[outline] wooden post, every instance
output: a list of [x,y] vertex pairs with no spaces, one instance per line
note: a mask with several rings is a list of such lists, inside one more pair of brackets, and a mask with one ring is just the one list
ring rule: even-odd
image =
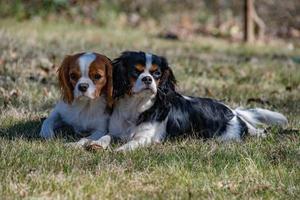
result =
[[215,24],[216,28],[217,28],[219,29],[221,25],[221,21],[220,10],[220,1],[218,0],[214,0],[213,3],[213,9],[215,13],[216,17],[215,20]]
[[252,43],[253,42],[255,38],[254,37],[254,23],[253,18],[254,4],[254,0],[245,0],[244,3],[244,41],[248,43]]

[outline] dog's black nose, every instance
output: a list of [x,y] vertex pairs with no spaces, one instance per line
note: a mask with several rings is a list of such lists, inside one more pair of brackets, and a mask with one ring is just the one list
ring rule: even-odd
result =
[[78,86],[79,91],[84,92],[86,92],[89,86],[89,84],[87,83],[80,83]]
[[146,76],[141,79],[144,84],[146,85],[150,85],[152,82],[152,78],[150,76]]

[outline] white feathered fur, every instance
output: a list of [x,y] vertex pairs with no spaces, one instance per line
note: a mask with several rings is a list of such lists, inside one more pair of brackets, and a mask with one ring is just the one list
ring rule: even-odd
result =
[[236,113],[237,117],[238,116],[245,122],[248,128],[248,131],[250,135],[264,136],[263,129],[259,128],[260,125],[277,125],[283,127],[285,127],[288,123],[288,121],[286,117],[280,113],[272,111],[266,109],[258,108],[248,109],[238,108],[233,111]]

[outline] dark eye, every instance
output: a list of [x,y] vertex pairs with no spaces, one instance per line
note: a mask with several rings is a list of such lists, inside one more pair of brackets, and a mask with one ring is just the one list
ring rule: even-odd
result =
[[75,73],[71,73],[70,76],[71,81],[72,80],[76,80],[77,78],[76,74]]
[[133,70],[131,74],[135,77],[139,76],[139,74],[143,73],[137,69],[134,69],[134,72]]
[[152,74],[157,77],[159,77],[161,74],[161,72],[159,71],[154,71]]
[[101,77],[101,75],[99,74],[95,74],[94,77],[95,80],[99,80]]

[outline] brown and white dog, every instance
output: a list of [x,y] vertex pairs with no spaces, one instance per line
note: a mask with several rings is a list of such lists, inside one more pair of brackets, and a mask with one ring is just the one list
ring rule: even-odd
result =
[[50,139],[54,137],[54,130],[63,124],[67,124],[72,126],[76,132],[88,132],[92,134],[85,138],[83,138],[75,144],[84,145],[98,139],[107,134],[108,128],[109,112],[106,111],[112,107],[112,94],[113,90],[112,75],[112,67],[110,59],[103,55],[96,53],[79,53],[74,55],[66,56],[58,70],[58,77],[62,95],[62,100],[58,102],[48,118],[44,121],[40,132],[40,136],[46,139]]

